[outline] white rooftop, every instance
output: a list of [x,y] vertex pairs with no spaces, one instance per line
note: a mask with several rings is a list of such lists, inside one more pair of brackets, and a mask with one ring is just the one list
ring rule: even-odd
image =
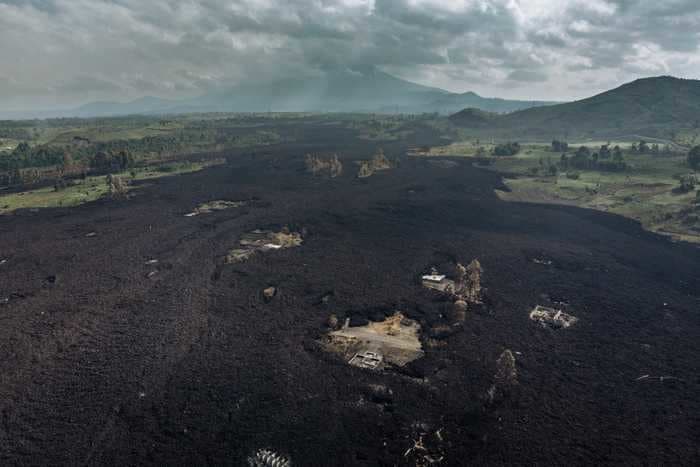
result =
[[444,275],[440,275],[433,274],[429,275],[425,275],[421,278],[426,281],[437,282],[441,282],[447,277]]

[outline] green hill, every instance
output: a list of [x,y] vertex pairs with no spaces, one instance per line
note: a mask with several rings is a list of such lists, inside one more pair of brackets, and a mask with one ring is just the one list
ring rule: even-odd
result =
[[[636,135],[661,138],[670,138],[675,130],[694,127],[700,118],[700,81],[665,76],[641,79],[589,98],[569,103],[532,108],[491,118],[492,124],[487,131],[492,134],[512,137],[547,138],[609,138]],[[475,126],[461,112],[450,117],[453,124],[469,129],[480,129],[483,134],[483,127]]]

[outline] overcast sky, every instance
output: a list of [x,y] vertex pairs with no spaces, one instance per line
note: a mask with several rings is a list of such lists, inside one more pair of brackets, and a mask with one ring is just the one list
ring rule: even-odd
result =
[[638,77],[667,74],[691,78],[700,78],[700,0],[199,0],[0,0],[0,108],[5,109],[49,108],[101,99],[127,100],[145,95],[172,97],[199,95],[211,87],[313,73],[333,67],[372,65],[409,80],[460,92],[472,90],[484,95],[514,98],[567,100],[591,95]]

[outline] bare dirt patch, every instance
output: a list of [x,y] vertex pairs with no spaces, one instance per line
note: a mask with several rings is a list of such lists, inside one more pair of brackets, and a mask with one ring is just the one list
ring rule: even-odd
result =
[[349,327],[349,320],[342,329],[329,333],[325,342],[326,349],[342,356],[349,364],[363,368],[376,369],[381,369],[389,365],[404,366],[424,355],[419,337],[421,328],[418,323],[405,317],[400,311],[382,322],[371,322],[365,326]]
[[243,207],[249,203],[246,201],[236,201],[218,200],[208,202],[200,205],[193,211],[185,215],[185,217],[193,217],[206,214],[209,214],[213,212]]

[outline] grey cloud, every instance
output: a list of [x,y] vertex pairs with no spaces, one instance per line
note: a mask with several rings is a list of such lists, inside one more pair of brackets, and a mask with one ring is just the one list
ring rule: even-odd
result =
[[527,70],[519,69],[521,70],[515,70],[508,74],[507,79],[511,81],[524,82],[545,82],[548,78],[546,73],[537,71]]
[[[700,74],[700,61],[697,53],[700,40],[700,1],[687,0],[554,0],[537,10],[530,0],[207,0],[185,2],[173,0],[0,0],[0,62],[5,64],[0,81],[0,105],[22,102],[22,97],[44,95],[53,101],[79,102],[88,90],[91,97],[128,99],[150,94],[173,98],[199,94],[211,88],[289,76],[302,77],[335,68],[380,67],[406,78],[459,91],[471,90],[508,97],[563,99],[582,96],[581,80],[591,80],[592,92],[597,83],[619,82],[650,73],[665,73],[689,76]],[[528,83],[527,94],[508,95],[512,83]]]

